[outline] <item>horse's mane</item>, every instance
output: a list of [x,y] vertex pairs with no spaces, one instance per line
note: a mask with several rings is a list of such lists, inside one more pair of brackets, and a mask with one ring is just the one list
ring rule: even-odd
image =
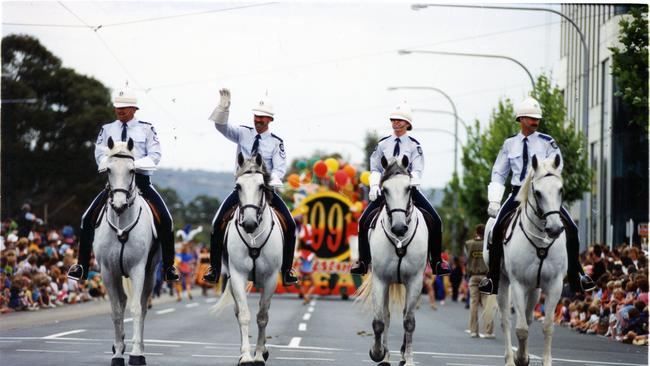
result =
[[535,175],[543,177],[544,176],[551,175],[556,177],[562,180],[559,170],[554,167],[554,159],[547,159],[542,161],[539,161],[537,170],[530,168],[522,185],[515,199],[517,201],[520,203],[520,207],[523,207],[528,198],[529,190]]
[[402,166],[397,159],[391,158],[381,177],[380,183],[382,186],[384,182],[394,176],[402,174],[406,175],[410,175],[407,169]]
[[245,174],[254,173],[258,173],[262,174],[264,182],[265,188],[272,190],[269,184],[271,180],[271,176],[264,163],[257,165],[255,161],[255,156],[245,160],[241,166],[237,169],[236,174],[236,179]]
[[113,148],[108,150],[107,152],[107,156],[109,157],[120,154],[120,155],[124,155],[133,156],[133,152],[127,148],[128,143],[127,142],[123,142],[119,141],[121,142],[115,142]]

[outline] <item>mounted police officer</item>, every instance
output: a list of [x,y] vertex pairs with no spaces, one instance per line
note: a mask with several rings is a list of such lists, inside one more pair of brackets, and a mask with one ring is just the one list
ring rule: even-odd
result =
[[[254,120],[254,128],[249,126],[234,126],[228,123],[229,108],[231,96],[229,89],[220,89],[220,102],[209,118],[215,123],[215,128],[228,139],[237,144],[237,156],[240,152],[246,160],[258,152],[262,156],[267,169],[271,172],[271,187],[278,187],[282,186],[281,178],[286,174],[286,155],[282,139],[269,131],[269,125],[274,119],[274,109],[269,97],[263,97],[253,109]],[[206,282],[217,282],[221,271],[221,263],[225,231],[224,218],[239,204],[237,191],[233,191],[222,203],[213,220],[213,230],[211,235],[210,268],[203,278]],[[284,243],[282,265],[282,280],[284,285],[295,284],[298,280],[292,272],[295,246],[295,232],[296,224],[286,205],[279,195],[274,191],[271,205],[282,214],[287,225],[284,235]]]
[[[521,129],[519,133],[506,139],[493,166],[491,182],[488,186],[488,215],[497,219],[492,230],[492,241],[490,246],[489,265],[489,274],[479,285],[479,290],[484,293],[497,294],[498,289],[503,251],[503,220],[520,204],[514,200],[524,180],[534,154],[541,160],[561,153],[559,148],[554,139],[550,136],[536,131],[542,118],[542,111],[538,101],[530,97],[519,104],[516,109],[516,119],[520,124]],[[595,284],[584,272],[579,261],[579,250],[578,229],[566,209],[562,206],[561,211],[562,220],[567,231],[568,280],[573,291],[588,291],[595,288]],[[505,181],[512,171],[511,185],[512,191],[503,205],[500,204],[505,188]]]
[[414,203],[422,212],[426,222],[429,234],[428,247],[428,260],[437,275],[450,275],[449,265],[441,259],[442,233],[442,223],[438,214],[418,188],[424,166],[424,158],[422,149],[419,142],[414,138],[408,135],[408,131],[412,130],[412,111],[408,103],[404,102],[395,107],[390,116],[393,130],[393,134],[382,138],[370,158],[369,197],[370,203],[365,210],[359,220],[359,259],[350,270],[351,274],[362,275],[367,273],[371,258],[368,236],[368,232],[372,214],[376,209],[381,207],[383,199],[379,185],[383,169],[381,163],[381,157],[398,157],[405,154],[410,161],[409,171],[411,175],[412,198]]
[[[156,210],[160,220],[156,222],[156,228],[162,248],[164,279],[168,281],[177,281],[181,278],[173,264],[175,256],[173,234],[173,223],[172,218],[163,200],[151,183],[150,178],[155,167],[161,159],[161,148],[155,129],[151,123],[138,120],[134,115],[139,108],[137,104],[137,97],[134,92],[127,89],[122,89],[114,96],[113,103],[117,120],[102,126],[95,144],[95,158],[99,167],[107,158],[107,142],[110,136],[115,141],[127,141],[132,138],[134,145],[133,150],[136,170],[135,183],[144,199]],[[72,266],[68,272],[68,277],[77,280],[85,280],[88,274],[96,220],[108,197],[108,191],[105,187],[93,201],[82,217],[78,263]]]

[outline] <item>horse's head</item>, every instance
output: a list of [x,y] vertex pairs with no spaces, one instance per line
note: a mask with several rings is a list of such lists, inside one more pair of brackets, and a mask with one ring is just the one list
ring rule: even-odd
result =
[[238,169],[236,175],[236,182],[235,186],[239,199],[239,213],[238,222],[244,229],[249,234],[254,232],[258,227],[261,221],[263,212],[267,203],[270,199],[271,189],[268,184],[270,180],[270,175],[266,169],[261,155],[257,154],[246,160],[240,152],[238,155]]
[[100,169],[107,172],[109,195],[109,203],[118,215],[124,212],[133,202],[135,198],[135,173],[134,156],[132,151],[134,144],[133,140],[129,138],[128,142],[114,142],[110,136],[107,142],[109,150],[107,159]]
[[559,169],[561,162],[560,154],[556,154],[555,157],[540,162],[535,155],[532,158],[532,170],[529,172],[525,181],[521,188],[517,198],[524,209],[531,208],[535,216],[544,223],[543,231],[551,238],[557,238],[564,231],[564,226],[561,217],[563,186],[563,182]]
[[380,183],[382,191],[386,204],[386,208],[391,226],[391,231],[398,236],[402,236],[406,234],[410,222],[413,205],[411,198],[410,175],[408,171],[409,163],[408,156],[404,156],[400,159],[393,158],[389,161],[384,157],[381,158],[381,163],[384,170]]

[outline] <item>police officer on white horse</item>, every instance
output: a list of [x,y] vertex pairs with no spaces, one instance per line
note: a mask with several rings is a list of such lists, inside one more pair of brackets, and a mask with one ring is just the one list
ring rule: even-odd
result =
[[[479,283],[479,290],[484,293],[491,294],[497,294],[503,253],[503,220],[520,204],[514,200],[530,168],[533,154],[537,156],[540,161],[561,153],[554,139],[550,136],[536,131],[542,118],[542,111],[538,101],[533,98],[529,97],[516,106],[516,119],[520,124],[521,132],[506,139],[497,157],[492,170],[491,182],[488,186],[488,198],[489,202],[488,211],[489,216],[497,218],[492,231],[492,240],[489,250],[489,275]],[[566,209],[562,206],[561,213],[562,220],[567,231],[568,281],[573,291],[588,291],[595,288],[594,282],[585,274],[579,261],[579,248],[578,229]],[[512,171],[511,185],[512,191],[503,205],[500,204],[505,188],[505,181]]]
[[371,202],[364,211],[359,220],[359,259],[350,270],[351,274],[362,275],[367,273],[371,258],[368,235],[371,214],[384,203],[379,186],[383,169],[381,163],[381,157],[398,157],[406,154],[410,162],[409,171],[411,175],[411,188],[413,202],[422,212],[426,222],[429,234],[428,247],[429,263],[437,275],[449,275],[450,271],[448,264],[441,259],[442,243],[442,223],[440,217],[419,189],[420,181],[424,166],[424,158],[422,149],[419,142],[414,138],[408,135],[408,131],[412,130],[412,111],[408,103],[404,102],[395,107],[390,116],[393,130],[393,134],[380,139],[376,148],[370,158],[369,197]]
[[[274,119],[274,108],[270,99],[266,96],[261,99],[253,109],[254,121],[254,128],[249,126],[234,126],[228,123],[228,119],[231,96],[229,89],[220,89],[220,102],[209,118],[215,123],[215,128],[228,139],[237,144],[237,156],[240,152],[246,160],[258,153],[261,155],[266,167],[271,173],[271,180],[269,184],[273,187],[279,187],[283,184],[281,180],[286,171],[286,155],[282,139],[269,131],[269,125]],[[225,226],[223,222],[229,212],[239,204],[238,193],[235,189],[222,203],[213,220],[213,229],[210,240],[211,244],[210,257],[211,267],[202,279],[208,282],[217,282],[220,275],[222,254],[224,242]],[[274,190],[271,206],[280,211],[287,225],[287,229],[284,233],[284,243],[282,265],[282,280],[284,285],[295,284],[298,280],[292,272],[295,246],[295,222],[285,203]]]
[[[138,120],[135,116],[138,107],[136,93],[126,88],[117,92],[113,99],[113,103],[117,120],[102,126],[95,144],[95,158],[99,167],[107,158],[107,142],[110,136],[115,141],[127,141],[132,138],[134,145],[133,151],[136,169],[135,182],[142,196],[150,205],[154,207],[160,220],[156,225],[157,234],[162,247],[164,279],[168,281],[177,281],[181,278],[173,264],[175,255],[173,235],[173,223],[172,218],[163,200],[151,183],[150,178],[155,167],[161,159],[161,147],[154,127],[151,123]],[[99,214],[108,197],[109,191],[105,187],[93,201],[82,217],[78,262],[69,269],[68,277],[79,281],[87,279],[94,236],[95,224]]]

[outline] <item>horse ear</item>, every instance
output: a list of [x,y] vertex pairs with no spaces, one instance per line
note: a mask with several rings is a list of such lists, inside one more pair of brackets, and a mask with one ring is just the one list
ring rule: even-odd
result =
[[244,157],[242,153],[240,152],[237,157],[237,162],[239,167],[241,167],[243,165],[244,161]]
[[255,157],[255,161],[257,165],[261,167],[263,164],[263,160],[261,154],[257,153],[256,153]]
[[113,141],[112,137],[109,136],[107,143],[107,145],[109,149],[113,149],[114,145],[114,141]]
[[532,160],[532,166],[534,170],[537,170],[538,166],[538,161],[536,155],[533,155]]
[[127,147],[130,152],[133,149],[134,145],[134,140],[133,142],[132,138],[129,138],[128,142],[127,143]]
[[381,160],[381,164],[384,169],[386,169],[388,165],[388,162],[385,156],[382,155]]
[[402,161],[402,166],[406,169],[408,169],[409,164],[409,160],[407,156],[405,155],[403,155],[402,159],[401,163]]
[[556,154],[555,156],[554,163],[554,168],[556,168],[556,169],[560,166],[561,160],[560,154]]

